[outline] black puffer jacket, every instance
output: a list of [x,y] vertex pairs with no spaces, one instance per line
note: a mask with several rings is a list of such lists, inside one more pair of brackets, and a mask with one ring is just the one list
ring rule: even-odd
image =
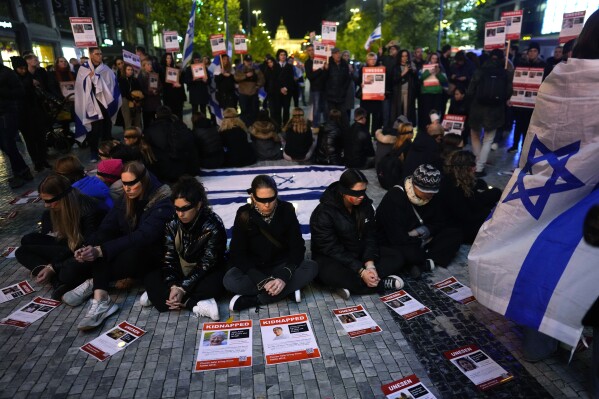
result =
[[225,156],[222,138],[216,126],[211,126],[207,120],[207,125],[194,128],[193,133],[196,145],[197,152],[199,156],[199,160],[201,168],[213,169],[221,167],[223,165]]
[[[379,255],[375,227],[374,229],[375,213],[371,199],[365,197],[362,203],[350,214],[343,205],[342,197],[338,190],[339,182],[334,182],[325,190],[319,204],[312,213],[310,220],[312,257],[317,260],[320,255],[332,258],[356,272],[369,260],[377,261]],[[357,215],[361,220],[355,219]],[[360,223],[362,227],[358,228]]]
[[435,141],[436,140],[425,131],[416,136],[405,158],[403,169],[403,176],[404,178],[412,175],[415,170],[422,164],[429,164],[439,170],[442,170],[443,163],[441,157],[441,146]]
[[316,164],[331,165],[342,165],[342,155],[344,130],[342,126],[335,122],[329,120],[322,125],[318,133],[317,144],[314,156],[314,161]]
[[370,134],[366,125],[357,122],[352,125],[348,131],[348,135],[344,139],[344,157],[345,165],[349,168],[362,168],[366,166],[367,157],[374,157],[375,154]]
[[345,103],[346,96],[351,79],[349,69],[349,65],[342,58],[337,65],[330,56],[327,72],[326,70],[325,87],[326,100],[335,103]]
[[[168,287],[175,285],[182,287],[187,292],[192,291],[197,283],[208,273],[224,267],[226,244],[226,230],[220,217],[209,208],[202,207],[195,220],[185,226],[176,215],[166,226],[165,235],[165,246],[166,250],[162,272],[165,281]],[[196,264],[191,272],[185,277],[180,261],[181,257],[187,262]],[[180,242],[180,250],[176,248],[176,242]]]
[[[239,268],[248,275],[256,285],[267,277],[279,278],[288,283],[296,269],[304,259],[305,248],[298,220],[293,205],[288,202],[279,200],[271,224],[266,223],[253,207],[249,204],[243,206],[238,209],[233,227],[230,248],[230,266]],[[261,229],[267,232],[278,241],[279,247],[263,234]],[[279,264],[275,270],[269,271]]]

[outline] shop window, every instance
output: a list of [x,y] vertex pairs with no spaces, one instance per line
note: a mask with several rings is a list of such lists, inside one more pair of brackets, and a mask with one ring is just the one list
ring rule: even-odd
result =
[[46,3],[36,0],[21,0],[21,4],[26,18],[28,22],[33,23],[44,25],[49,25],[48,17],[47,12],[44,5]]
[[137,43],[135,44],[143,46],[145,45],[145,38],[144,29],[140,27],[136,27],[136,37]]
[[41,66],[45,68],[50,65],[54,64],[55,58],[54,50],[53,45],[33,42],[32,45],[32,49],[39,59]]
[[14,56],[18,56],[20,55],[16,47],[16,43],[10,40],[6,40],[0,39],[0,56],[5,66],[12,68],[12,64],[10,58],[10,57]]

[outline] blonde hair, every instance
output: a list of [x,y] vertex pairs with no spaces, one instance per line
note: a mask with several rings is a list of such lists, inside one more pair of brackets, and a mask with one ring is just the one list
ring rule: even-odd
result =
[[[78,190],[72,188],[69,181],[66,177],[57,174],[53,174],[45,178],[38,187],[38,192],[56,197],[56,196],[65,195],[56,201],[62,205],[59,207],[50,209],[50,216],[53,230],[56,234],[56,239],[59,240],[63,239],[67,241],[67,245],[71,251],[75,251],[83,242],[83,237],[80,230],[80,207],[78,199]],[[69,190],[71,191],[63,195]]]
[[238,127],[242,129],[247,132],[247,127],[243,121],[239,117],[237,112],[235,108],[226,108],[223,112],[223,119],[219,128],[219,132],[232,129]]
[[[304,118],[304,112],[301,108],[297,107],[293,109],[291,119],[288,121],[283,130],[287,131],[291,130],[296,133],[304,133],[308,131],[308,124],[306,118]],[[301,115],[299,114],[301,111]]]
[[72,184],[86,176],[85,175],[85,170],[83,165],[79,159],[74,155],[70,154],[62,157],[57,160],[54,166],[54,172],[57,174],[67,178],[70,182]]
[[[401,123],[398,127],[398,135],[396,140],[393,146],[392,150],[398,149],[407,141],[411,141],[413,137],[413,126],[411,123]],[[404,154],[402,153],[399,158],[403,161],[404,159]],[[411,131],[412,133],[407,133]]]

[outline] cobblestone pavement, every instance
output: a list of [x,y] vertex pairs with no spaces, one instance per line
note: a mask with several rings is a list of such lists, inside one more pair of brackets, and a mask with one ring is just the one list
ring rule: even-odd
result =
[[[303,312],[309,315],[322,355],[320,359],[265,367],[259,329],[254,328],[254,365],[250,368],[191,373],[197,349],[198,332],[204,319],[192,318],[188,312],[161,314],[153,308],[141,308],[138,299],[143,290],[139,285],[129,290],[111,292],[121,309],[94,332],[80,332],[75,328],[87,307],[72,308],[61,306],[39,321],[24,329],[0,325],[0,398],[43,397],[95,397],[310,398],[382,398],[381,385],[414,373],[440,398],[496,397],[501,398],[588,398],[588,375],[590,371],[590,351],[577,354],[569,364],[567,351],[562,350],[550,359],[533,364],[522,361],[520,329],[512,323],[477,303],[461,305],[432,290],[430,284],[452,275],[468,285],[466,260],[469,247],[463,246],[454,262],[447,269],[439,269],[419,282],[406,278],[406,290],[434,311],[410,321],[401,320],[374,296],[353,296],[346,302],[323,287],[313,284],[303,291],[304,299],[300,304],[285,301],[267,306],[257,314],[253,309],[232,315],[237,319],[256,319]],[[486,393],[479,391],[454,367],[443,358],[441,352],[471,343],[477,344],[516,378]],[[0,174],[0,213],[17,210],[15,219],[0,219],[0,249],[18,245],[21,236],[35,229],[43,204],[13,205],[8,202],[17,195],[34,188],[48,172],[37,174],[34,182],[14,191],[8,189],[6,167],[2,159]],[[81,346],[109,329],[124,319],[148,331],[138,342],[100,363],[79,350]],[[382,329],[383,333],[350,339],[332,316],[331,309],[362,303]],[[501,148],[490,156],[488,183],[503,188],[509,177],[499,173],[513,169],[514,157]],[[0,258],[0,288],[30,278],[27,272],[13,259]],[[368,192],[377,205],[385,192],[379,187],[373,169],[366,172],[371,182]],[[33,298],[29,296],[0,305],[0,318],[5,317]],[[222,321],[230,317],[227,307],[230,296],[219,300]],[[49,287],[33,286],[37,289],[36,295],[49,296]],[[75,149],[83,161],[89,158],[87,151]]]

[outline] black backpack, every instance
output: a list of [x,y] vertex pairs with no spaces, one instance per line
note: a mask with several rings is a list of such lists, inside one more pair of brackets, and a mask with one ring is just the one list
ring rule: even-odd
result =
[[508,98],[507,93],[507,75],[505,69],[501,68],[482,68],[482,74],[476,92],[476,100],[479,104],[491,106],[504,104]]

